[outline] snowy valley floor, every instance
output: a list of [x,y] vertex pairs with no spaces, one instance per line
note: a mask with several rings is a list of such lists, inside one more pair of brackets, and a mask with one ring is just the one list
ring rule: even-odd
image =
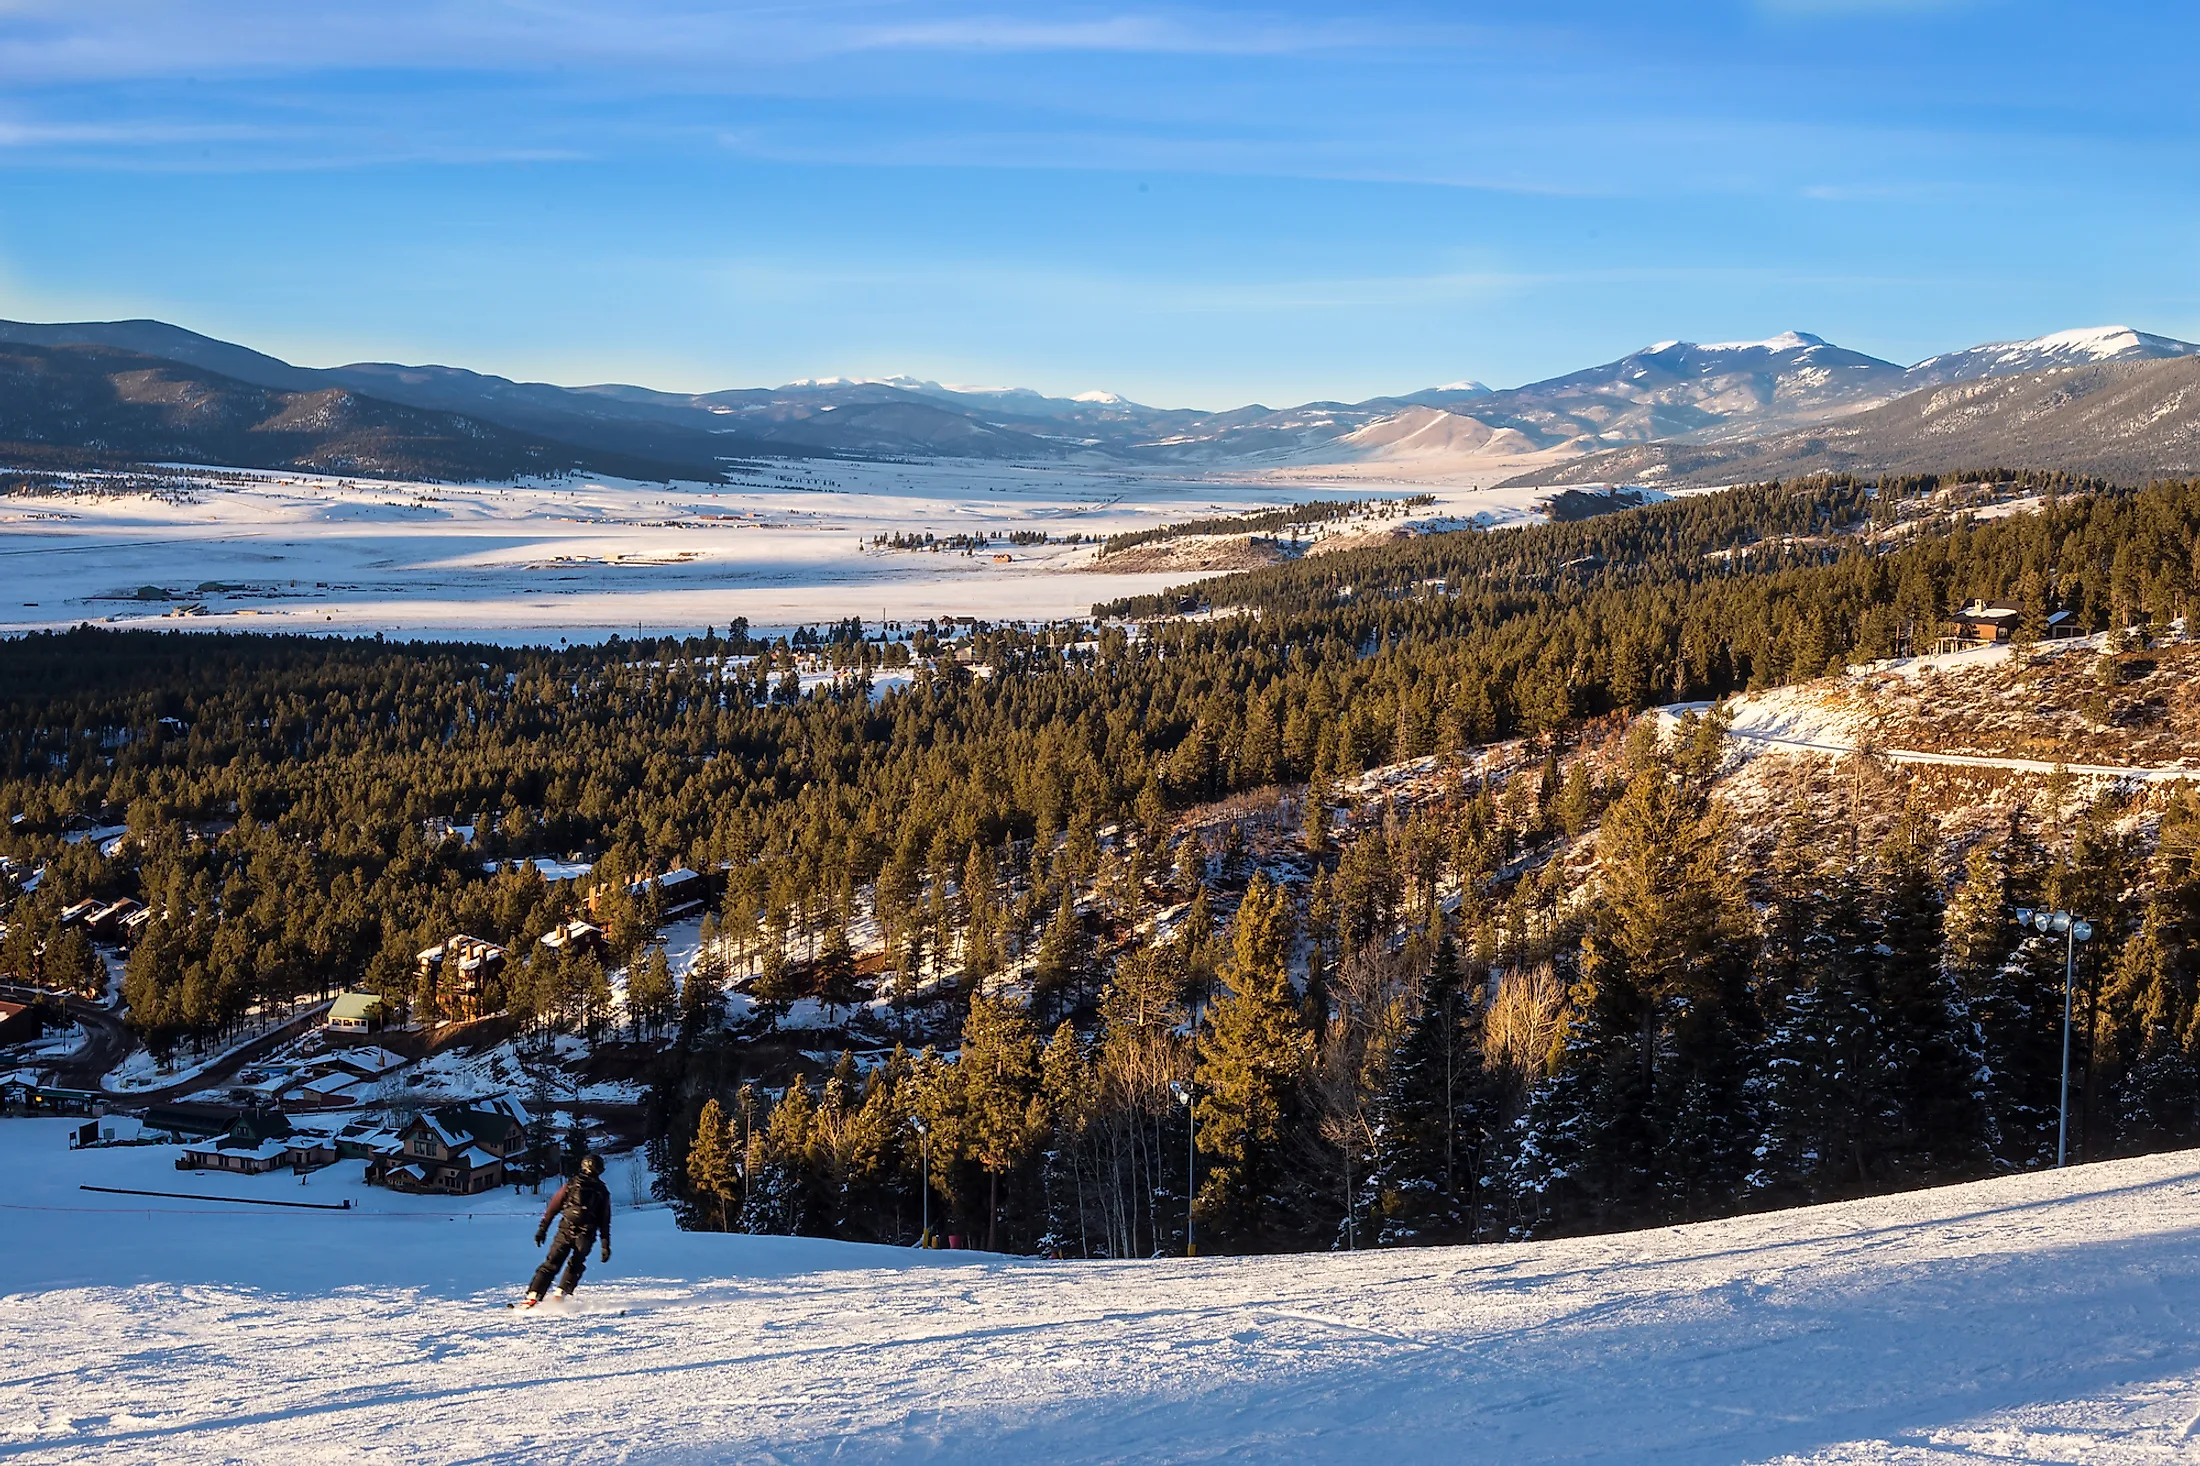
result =
[[[2200,1459],[2200,1151],[1881,1200],[1578,1242],[1315,1257],[1083,1264],[917,1254],[808,1240],[679,1234],[663,1210],[621,1211],[612,1264],[595,1268],[575,1313],[516,1315],[499,1307],[532,1263],[528,1196],[418,1203],[359,1188],[353,1162],[312,1179],[185,1176],[156,1148],[66,1154],[60,1122],[1,1121],[0,1459],[33,1462],[365,1461],[1362,1462],[2147,1462]],[[81,1193],[79,1183],[364,1203],[350,1213],[291,1212]]]

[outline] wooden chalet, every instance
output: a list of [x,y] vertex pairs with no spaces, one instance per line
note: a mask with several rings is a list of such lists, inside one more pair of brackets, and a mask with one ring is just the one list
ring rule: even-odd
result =
[[2022,607],[2010,602],[1990,602],[1974,599],[1966,607],[1950,616],[1949,621],[1955,638],[1977,644],[1995,644],[2011,641],[2022,619]]
[[436,1011],[446,1020],[467,1021],[502,1010],[501,984],[497,983],[509,955],[501,945],[459,933],[417,954],[417,967],[425,988],[434,994]]

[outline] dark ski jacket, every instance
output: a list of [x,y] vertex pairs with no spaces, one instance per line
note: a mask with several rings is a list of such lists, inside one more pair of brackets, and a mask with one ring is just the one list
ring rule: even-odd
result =
[[547,1230],[553,1217],[563,1213],[558,1226],[561,1234],[578,1239],[592,1239],[600,1236],[608,1246],[611,1226],[611,1208],[608,1190],[600,1179],[581,1176],[567,1180],[550,1199],[541,1218],[540,1229]]

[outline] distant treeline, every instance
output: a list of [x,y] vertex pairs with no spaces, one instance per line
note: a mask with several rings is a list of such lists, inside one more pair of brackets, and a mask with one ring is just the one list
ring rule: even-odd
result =
[[1172,523],[1145,530],[1110,535],[1103,543],[1101,554],[1105,556],[1142,545],[1188,536],[1211,535],[1259,534],[1346,517],[1371,510],[1408,509],[1433,505],[1436,501],[1431,495],[1419,494],[1396,500],[1361,501],[1319,500],[1288,507]]

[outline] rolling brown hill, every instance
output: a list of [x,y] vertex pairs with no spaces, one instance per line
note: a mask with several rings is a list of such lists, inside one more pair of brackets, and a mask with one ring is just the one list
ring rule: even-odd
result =
[[0,344],[0,453],[45,466],[180,462],[445,481],[492,480],[576,470],[647,479],[698,476],[698,466],[666,464],[535,437],[465,415],[401,406],[341,387],[289,390],[255,385],[207,369],[106,346]]

